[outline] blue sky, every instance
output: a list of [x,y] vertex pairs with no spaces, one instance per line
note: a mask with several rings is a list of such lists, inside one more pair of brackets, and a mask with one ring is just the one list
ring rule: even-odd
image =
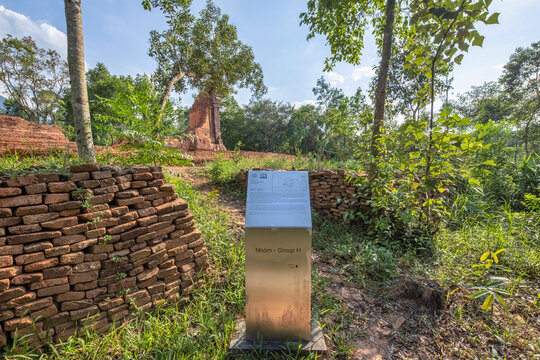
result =
[[[322,36],[306,42],[307,28],[299,26],[299,14],[305,10],[306,0],[215,0],[215,2],[237,27],[240,39],[245,43],[253,47],[256,59],[262,66],[266,84],[269,90],[267,96],[273,99],[299,104],[313,102],[314,98],[312,91],[317,79],[323,75],[324,59],[330,53]],[[104,62],[113,74],[123,74],[152,73],[155,67],[153,60],[147,55],[149,32],[153,29],[165,28],[164,18],[159,11],[143,11],[140,0],[83,0],[83,24],[85,39],[85,54],[87,66],[94,67],[97,62]],[[536,41],[540,41],[539,0],[493,0],[493,11],[501,11],[500,24],[479,28],[481,34],[486,36],[483,48],[474,47],[466,54],[462,65],[457,67],[454,74],[454,93],[468,91],[472,85],[480,85],[486,81],[496,80],[502,72],[502,67],[517,46],[527,46]],[[0,37],[8,33],[19,37],[30,35],[37,41],[39,46],[55,49],[65,56],[66,52],[65,23],[63,0],[0,0]],[[368,35],[361,65],[338,64],[331,73],[324,74],[327,79],[350,95],[359,87],[367,91],[373,67],[378,61],[372,38]],[[248,103],[250,96],[249,91],[239,90],[237,100],[241,103]],[[182,105],[190,105],[192,101],[192,92],[182,95]],[[204,0],[193,0],[199,8],[204,5]]]

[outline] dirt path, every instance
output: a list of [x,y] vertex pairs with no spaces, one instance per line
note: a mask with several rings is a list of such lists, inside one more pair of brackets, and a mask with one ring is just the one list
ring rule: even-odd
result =
[[[321,315],[321,321],[326,327],[325,334],[332,341],[327,341],[335,358],[339,359],[370,360],[403,359],[432,359],[441,357],[441,351],[436,344],[433,328],[437,319],[435,311],[410,294],[410,287],[417,282],[400,281],[401,285],[393,289],[380,289],[374,294],[339,276],[340,270],[330,261],[324,262],[314,251],[311,263],[318,273],[329,282],[325,292],[341,305],[346,321]],[[219,202],[231,217],[233,230],[243,233],[245,225],[245,202],[231,198],[226,194],[220,193],[205,175],[203,166],[193,167],[169,167],[165,169],[176,174],[184,181],[192,185],[204,194],[217,194]],[[335,355],[340,350],[335,337],[335,332],[348,343],[343,347],[347,349],[345,356]]]

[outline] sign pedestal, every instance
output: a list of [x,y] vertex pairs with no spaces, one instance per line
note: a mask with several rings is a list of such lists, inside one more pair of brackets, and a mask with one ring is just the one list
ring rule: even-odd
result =
[[299,345],[302,350],[324,352],[326,348],[321,328],[311,321],[311,216],[308,173],[304,171],[249,171],[246,211],[246,320],[238,323],[239,330],[231,343],[230,350],[250,350],[254,349],[281,350],[291,346],[297,350]]

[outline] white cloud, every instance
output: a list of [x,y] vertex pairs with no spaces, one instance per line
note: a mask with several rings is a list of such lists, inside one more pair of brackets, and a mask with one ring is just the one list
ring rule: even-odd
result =
[[345,80],[344,76],[341,75],[337,73],[330,71],[332,72],[325,73],[325,76],[332,86],[336,86],[339,84],[343,84]]
[[315,105],[318,103],[315,100],[308,99],[298,102],[293,102],[292,104],[295,108],[299,108],[305,105]]
[[499,64],[492,66],[492,69],[496,70],[501,71],[504,69],[504,65],[506,64]]
[[24,15],[5,8],[4,6],[0,5],[0,37],[3,37],[9,34],[19,38],[26,36],[31,36],[39,47],[56,50],[65,60],[67,57],[67,41],[66,34],[49,24],[45,23],[38,23],[32,20],[28,17]]
[[375,70],[371,67],[365,66],[361,66],[363,67],[357,67],[353,69],[352,74],[351,76],[354,81],[358,81],[365,78],[369,78],[373,76],[375,74]]

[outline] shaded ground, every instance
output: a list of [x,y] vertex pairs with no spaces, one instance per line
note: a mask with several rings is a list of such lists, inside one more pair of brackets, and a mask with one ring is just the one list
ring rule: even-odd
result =
[[[313,267],[324,284],[324,297],[330,297],[332,301],[340,304],[343,317],[339,319],[319,314],[318,319],[325,328],[325,334],[331,351],[327,358],[369,359],[376,360],[400,358],[405,359],[431,359],[441,357],[441,350],[437,344],[434,327],[437,321],[436,306],[419,300],[417,294],[410,294],[410,284],[423,284],[423,279],[413,281],[403,278],[392,288],[364,289],[340,276],[340,269],[331,261],[325,261],[314,251],[312,260]],[[217,196],[221,205],[229,213],[232,220],[231,230],[243,234],[245,223],[245,202],[239,199],[234,199],[228,194],[219,192],[205,175],[203,167],[168,167],[167,170],[189,183],[208,196]],[[347,344],[340,344],[343,340]],[[341,354],[345,348],[346,353]]]

